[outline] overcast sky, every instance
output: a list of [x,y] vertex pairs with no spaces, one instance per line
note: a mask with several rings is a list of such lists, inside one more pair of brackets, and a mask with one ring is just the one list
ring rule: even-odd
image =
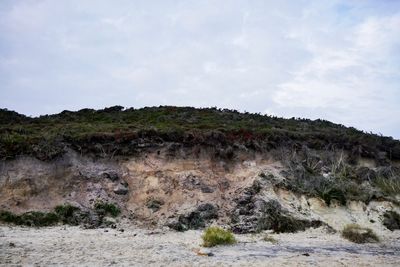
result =
[[101,108],[114,105],[134,107],[169,105],[230,108],[287,117],[322,118],[364,130],[400,138],[400,0],[347,0],[213,1],[154,1],[112,0],[106,1],[64,0],[0,0],[0,106],[29,115],[38,115],[85,108]]

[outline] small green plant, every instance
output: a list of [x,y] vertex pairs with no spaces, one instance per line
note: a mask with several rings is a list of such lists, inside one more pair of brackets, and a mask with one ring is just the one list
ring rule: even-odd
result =
[[101,202],[97,202],[94,207],[97,212],[105,215],[108,214],[112,216],[113,217],[117,217],[121,212],[120,208],[116,205],[112,203],[103,202],[99,201]]
[[203,241],[203,246],[206,247],[212,247],[218,245],[222,245],[233,244],[237,242],[232,232],[223,229],[219,227],[208,227],[202,237]]
[[370,243],[379,242],[379,240],[378,236],[374,233],[372,229],[364,227],[359,226],[361,225],[355,224],[350,224],[345,226],[342,232],[342,237],[343,237],[355,243]]

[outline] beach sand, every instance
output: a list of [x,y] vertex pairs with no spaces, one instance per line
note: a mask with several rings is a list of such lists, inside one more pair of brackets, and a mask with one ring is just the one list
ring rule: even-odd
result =
[[[17,227],[2,225],[0,229],[0,266],[7,266],[145,266],[318,266],[400,266],[400,231],[392,232],[385,236],[379,244],[355,244],[343,239],[339,234],[327,234],[321,229],[311,229],[307,231],[293,234],[268,234],[278,242],[276,244],[262,240],[266,233],[257,234],[237,235],[238,243],[234,245],[205,248],[201,246],[201,239],[202,231],[173,232],[167,229],[151,230],[146,230],[131,226],[114,229],[83,229],[79,227],[63,226],[40,228]],[[211,252],[211,256],[206,255]]]

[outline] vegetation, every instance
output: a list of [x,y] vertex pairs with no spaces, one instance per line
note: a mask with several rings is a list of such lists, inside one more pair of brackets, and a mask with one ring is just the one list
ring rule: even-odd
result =
[[342,236],[350,241],[354,242],[355,243],[370,243],[379,242],[379,238],[377,236],[372,230],[368,228],[362,227],[356,224],[348,224],[350,225],[346,225],[342,232]]
[[208,227],[202,237],[203,241],[203,246],[206,247],[211,247],[219,245],[227,245],[236,243],[236,240],[232,232],[223,229],[219,227]]
[[97,213],[104,215],[110,214],[112,217],[117,217],[121,212],[120,208],[116,205],[112,203],[109,203],[100,201],[96,203],[94,207]]
[[[396,194],[397,186],[400,185],[400,169],[394,167],[384,166],[380,166],[375,170],[350,164],[351,160],[350,156],[344,157],[342,152],[324,151],[317,153],[306,148],[294,155],[285,156],[290,152],[286,152],[280,157],[286,166],[287,171],[283,172],[286,182],[277,181],[276,186],[283,187],[295,192],[313,197],[320,197],[328,206],[334,201],[344,206],[349,201],[361,201],[367,203],[374,199],[378,199],[382,197],[389,197]],[[307,162],[318,162],[318,167],[314,167],[311,171],[303,165]],[[377,173],[384,173],[381,178],[377,178]]]
[[75,212],[79,212],[81,210],[77,207],[73,206],[69,204],[64,205],[56,206],[52,212],[46,212],[32,211],[24,213],[18,215],[12,213],[8,211],[0,211],[0,221],[14,224],[19,225],[39,227],[55,225],[59,223],[74,225],[79,225],[79,218],[77,218]]
[[400,230],[400,214],[394,211],[386,211],[384,214],[383,225],[387,228],[392,231],[396,230]]
[[383,177],[379,177],[375,180],[375,184],[384,194],[392,196],[400,195],[400,177],[393,177],[387,178]]
[[[385,153],[387,160],[400,159],[400,142],[391,138],[365,133],[358,130],[322,120],[294,119],[286,119],[257,114],[243,113],[233,110],[210,108],[199,109],[187,107],[173,107],[167,106],[136,109],[124,109],[120,105],[100,110],[84,109],[76,112],[66,111],[53,115],[48,115],[32,118],[4,109],[0,109],[0,159],[11,159],[21,155],[30,155],[42,160],[50,160],[63,154],[68,147],[84,153],[90,153],[103,157],[134,154],[146,143],[151,143],[153,147],[166,142],[175,142],[193,145],[200,143],[204,145],[214,146],[216,142],[220,145],[225,147],[240,143],[248,149],[259,150],[278,148],[283,146],[297,149],[305,145],[310,148],[327,150],[340,149],[348,150],[365,157],[374,158],[381,152]],[[317,162],[309,162],[305,165],[310,172],[319,167]],[[233,153],[226,153],[226,157],[232,157]]]
[[[118,216],[121,211],[116,205],[109,203],[101,202],[97,202],[94,207],[94,211],[97,216],[90,217],[90,213],[93,213],[93,211],[82,212],[78,207],[68,204],[56,206],[52,212],[45,212],[33,211],[20,214],[14,214],[8,211],[0,211],[0,222],[11,223],[11,224],[38,227],[55,225],[61,223],[71,225],[88,224],[95,227],[107,223],[104,219],[104,216],[108,214],[114,217]],[[99,218],[92,221],[90,221],[94,218]]]
[[59,218],[56,213],[50,212],[49,213],[43,212],[34,211],[21,214],[22,215],[17,215],[7,211],[0,211],[0,221],[13,224],[20,225],[31,226],[36,227],[49,226],[57,224],[59,222]]
[[60,221],[65,224],[74,225],[78,225],[80,222],[79,218],[77,218],[77,212],[79,212],[81,210],[77,207],[73,206],[69,204],[64,204],[66,205],[60,205],[55,207],[54,210],[55,212],[58,216]]
[[259,218],[257,227],[256,232],[259,232],[263,230],[272,230],[276,233],[294,233],[299,231],[303,231],[308,228],[313,227],[320,227],[323,223],[320,221],[313,221],[298,219],[293,217],[288,214],[285,214],[281,211],[274,212],[270,210],[270,211],[265,212],[261,218]]

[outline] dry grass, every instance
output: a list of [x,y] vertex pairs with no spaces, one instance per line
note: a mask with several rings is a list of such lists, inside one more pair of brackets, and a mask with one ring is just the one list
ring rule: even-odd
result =
[[398,179],[398,177],[385,178],[383,177],[378,177],[375,182],[375,185],[379,188],[380,188],[382,192],[388,195],[399,195],[400,193],[400,179]]
[[350,225],[346,225],[342,232],[342,237],[346,238],[346,239],[355,243],[372,243],[379,242],[379,239],[377,235],[369,228],[359,226],[361,225],[355,224],[348,224]]

